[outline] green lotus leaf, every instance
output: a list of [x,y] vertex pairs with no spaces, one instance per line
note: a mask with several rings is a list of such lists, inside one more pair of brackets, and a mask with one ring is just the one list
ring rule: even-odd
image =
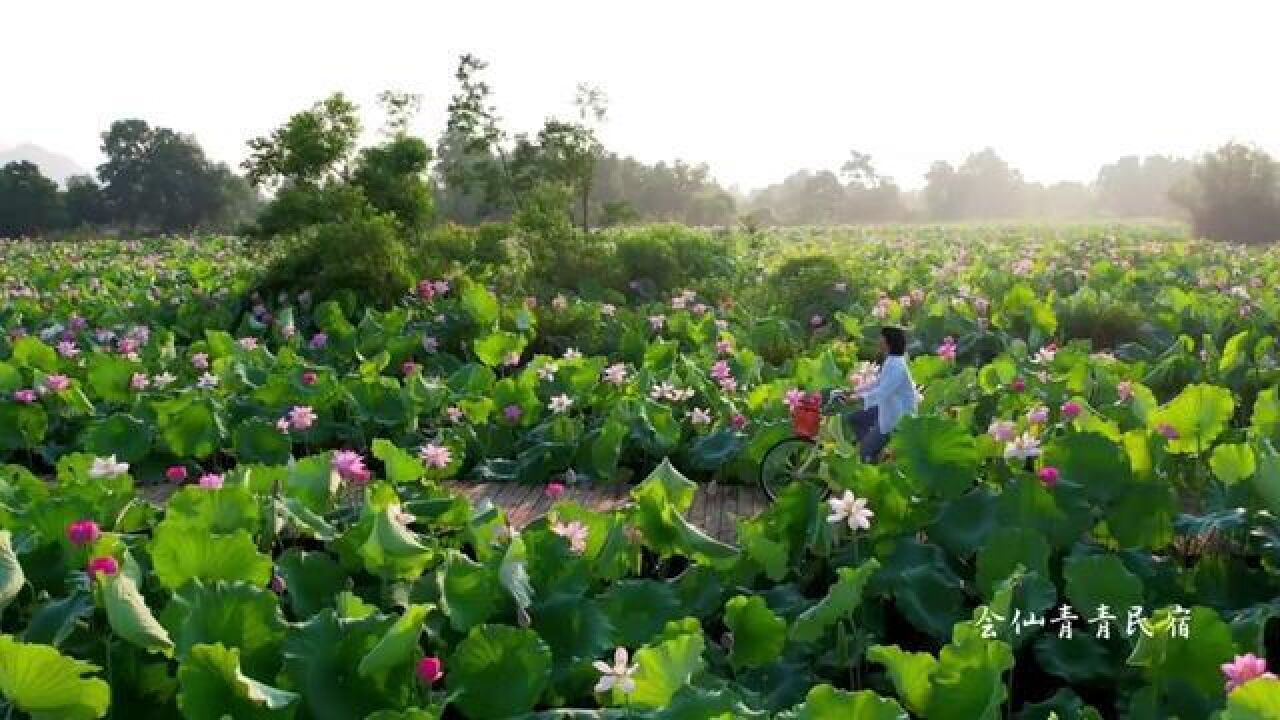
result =
[[473,349],[477,357],[489,367],[498,367],[502,365],[508,356],[513,353],[518,354],[523,352],[527,342],[524,336],[515,333],[499,331],[475,339],[473,343]]
[[955,626],[952,642],[942,648],[933,677],[933,690],[925,716],[933,720],[999,720],[1006,693],[1003,674],[1014,665],[1013,655],[1008,645],[1001,641],[981,638],[979,629],[971,622],[961,622]]
[[444,566],[437,574],[441,600],[441,609],[449,617],[451,626],[459,632],[465,632],[491,618],[499,609],[501,587],[495,573],[488,567],[456,551],[450,551]]
[[1128,665],[1143,668],[1148,679],[1154,682],[1184,681],[1201,693],[1213,697],[1220,692],[1224,680],[1219,666],[1232,660],[1237,651],[1230,628],[1213,609],[1196,606],[1180,616],[1170,607],[1159,609],[1148,620],[1150,636],[1140,628],[1133,632],[1137,641],[1128,659]]
[[95,422],[85,431],[82,441],[85,450],[99,456],[105,457],[115,455],[118,460],[132,463],[140,461],[150,452],[154,438],[152,427],[146,422],[128,414],[114,414],[106,418]]
[[284,464],[289,460],[293,448],[289,435],[280,431],[274,424],[264,419],[250,419],[238,425],[233,433],[233,444],[238,460],[243,463]]
[[937,659],[928,653],[903,651],[896,645],[890,646],[876,645],[867,650],[867,661],[883,665],[886,669],[897,693],[906,703],[907,709],[921,716],[928,707],[932,691],[931,678],[938,665]]
[[259,552],[250,534],[243,530],[224,535],[194,533],[183,527],[168,527],[160,524],[150,545],[155,574],[161,585],[171,590],[179,589],[190,580],[197,579],[210,583],[220,580],[230,582],[241,581],[257,586],[265,586],[271,578],[271,559]]
[[1167,424],[1177,431],[1178,437],[1168,441],[1168,451],[1177,454],[1200,454],[1209,450],[1213,443],[1226,428],[1234,412],[1235,400],[1229,389],[1206,384],[1192,384],[1185,387],[1174,399],[1151,414],[1148,420],[1148,427],[1157,428],[1162,424]]
[[861,720],[899,720],[905,716],[904,710],[895,700],[882,697],[870,690],[847,692],[825,684],[813,687],[809,692],[804,703],[795,710],[795,720],[843,720],[847,718],[857,718]]
[[868,581],[880,568],[880,562],[873,558],[864,562],[856,568],[842,567],[837,570],[837,580],[832,584],[825,597],[799,615],[792,624],[790,638],[802,643],[812,643],[826,637],[831,626],[841,620],[851,619],[852,614],[861,604],[864,590]]
[[409,665],[418,653],[418,644],[425,620],[432,607],[428,604],[410,605],[373,649],[361,659],[357,669],[358,673],[364,677],[382,673],[396,665]]
[[98,666],[63,655],[52,647],[18,642],[8,635],[0,635],[0,694],[16,708],[29,714],[32,720],[92,720],[105,716],[110,702],[110,689],[107,683],[99,678],[86,676],[99,670]]
[[939,416],[905,417],[893,434],[891,444],[914,485],[942,498],[949,499],[958,497],[972,487],[977,474],[978,454],[975,440],[958,422]]
[[1246,444],[1220,444],[1213,449],[1209,463],[1214,475],[1222,482],[1227,485],[1231,485],[1251,477],[1256,470],[1256,461],[1252,448]]
[[[693,620],[692,632],[676,633],[654,644],[641,647],[629,661],[638,667],[633,676],[636,690],[628,696],[616,685],[612,691],[612,704],[616,706],[626,705],[641,708],[662,708],[667,706],[678,691],[690,684],[692,679],[704,668],[703,653],[706,645],[701,629]],[[613,657],[609,657],[606,661],[611,665]]]
[[120,356],[101,354],[95,354],[89,358],[87,374],[88,384],[96,398],[113,402],[127,403],[131,400],[132,394],[130,384],[133,374],[141,370],[140,366]]
[[112,576],[103,576],[102,595],[109,623],[115,635],[148,651],[171,656],[174,645],[167,631],[155,618],[133,580],[128,574],[122,572]]
[[517,716],[530,710],[537,704],[549,682],[552,662],[551,650],[532,630],[498,625],[477,625],[458,645],[445,664],[450,670],[446,677],[448,688],[455,696],[456,707],[470,720],[495,720]]
[[256,677],[274,677],[280,667],[280,649],[285,637],[285,622],[275,594],[263,588],[240,583],[222,583],[206,584],[196,581],[188,584],[175,593],[170,605],[161,616],[173,635],[178,656],[184,658],[198,645],[218,644],[237,650],[244,670]]
[[181,689],[177,697],[177,703],[184,716],[192,720],[221,720],[228,717],[249,720],[277,718],[292,718],[296,713],[298,694],[267,685],[246,675],[240,668],[240,650],[217,644],[199,644],[194,646],[179,667],[178,676]]
[[285,580],[287,589],[285,595],[295,616],[302,618],[310,617],[325,608],[333,606],[333,597],[347,585],[347,574],[335,560],[324,552],[309,552],[291,547],[281,555],[278,561],[279,574]]
[[372,532],[358,550],[368,572],[389,579],[413,580],[417,578],[436,557],[433,551],[422,544],[418,536],[396,517],[398,510],[393,507],[386,507],[374,517]]
[[1048,565],[1050,549],[1043,535],[1033,530],[1016,527],[1003,527],[994,532],[977,555],[977,569],[975,584],[983,597],[991,599],[1000,582],[1012,574],[1019,565],[1043,578],[1049,578]]
[[666,623],[681,616],[682,610],[679,599],[674,587],[667,583],[645,579],[629,579],[614,583],[598,597],[599,602],[615,631],[615,644],[630,647],[635,647],[648,642],[663,629]]
[[382,640],[394,623],[393,619],[379,613],[359,619],[340,619],[332,609],[325,609],[303,623],[290,626],[284,647],[284,670],[280,683],[300,695],[299,715],[320,720],[342,720],[365,717],[373,712],[408,707],[414,702],[417,692],[412,666],[395,667],[366,677],[356,672],[359,664]]
[[1217,720],[1269,720],[1280,716],[1280,680],[1272,678],[1258,678],[1243,684],[1227,695],[1227,708]]
[[781,654],[786,642],[787,622],[775,614],[760,596],[747,597],[740,595],[728,600],[724,610],[724,621],[733,637],[730,659],[735,665],[749,667],[761,666],[773,661]]

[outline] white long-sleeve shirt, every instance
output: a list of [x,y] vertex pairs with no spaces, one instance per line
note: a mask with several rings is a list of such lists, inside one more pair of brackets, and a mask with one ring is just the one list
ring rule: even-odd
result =
[[903,416],[915,413],[918,405],[918,399],[914,383],[911,377],[905,355],[889,355],[884,361],[877,380],[871,387],[860,393],[867,408],[878,407],[878,427],[882,434],[887,434],[895,428]]

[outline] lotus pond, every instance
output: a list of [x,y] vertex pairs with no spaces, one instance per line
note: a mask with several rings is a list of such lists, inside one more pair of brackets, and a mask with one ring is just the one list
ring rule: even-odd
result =
[[[687,288],[665,288],[659,276],[566,288],[539,286],[477,262],[425,279],[394,308],[379,310],[316,293],[258,297],[259,252],[232,238],[0,244],[0,593],[0,706],[9,718],[404,718],[897,719],[1280,718],[1280,682],[1266,668],[1280,650],[1280,348],[1280,254],[1197,243],[1168,228],[999,226],[792,230],[752,236],[707,233],[724,248],[724,268]],[[895,431],[888,461],[865,465],[835,420],[818,437],[829,500],[813,485],[793,484],[760,516],[738,521],[735,544],[719,542],[685,518],[700,484],[754,483],[765,450],[792,433],[788,409],[806,391],[853,387],[875,378],[874,336],[882,323],[905,324],[922,410]],[[632,503],[605,513],[564,501],[520,529],[499,509],[449,489],[457,481],[513,482],[557,490],[571,484],[626,483]]]

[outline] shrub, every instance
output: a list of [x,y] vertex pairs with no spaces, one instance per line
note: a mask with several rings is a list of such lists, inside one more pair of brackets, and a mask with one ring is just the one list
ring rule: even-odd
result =
[[835,286],[846,277],[834,257],[824,254],[794,256],[786,260],[768,276],[765,285],[774,306],[778,312],[799,323],[806,324],[813,315],[820,315],[829,319],[834,310],[841,308],[848,301],[848,295],[837,292]]

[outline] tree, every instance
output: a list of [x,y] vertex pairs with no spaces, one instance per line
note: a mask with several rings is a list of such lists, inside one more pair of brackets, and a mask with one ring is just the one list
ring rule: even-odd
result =
[[145,121],[136,119],[116,121],[103,136],[102,149],[108,160],[98,168],[98,175],[103,184],[102,196],[109,218],[132,227],[147,225],[163,231],[187,230],[216,223],[227,208],[226,186],[228,173],[209,161],[195,138],[164,127],[151,128]]
[[[471,54],[461,56],[455,78],[459,84],[459,90],[450,100],[446,129],[442,139],[454,145],[447,152],[443,146],[438,154],[441,160],[438,170],[444,186],[464,195],[479,189],[488,203],[504,203],[508,209],[519,209],[521,205],[521,190],[517,185],[506,147],[507,133],[499,127],[500,119],[491,103],[492,92],[487,83],[477,77],[488,64]],[[477,162],[481,157],[489,161]]]
[[1184,159],[1157,155],[1144,158],[1136,156],[1126,156],[1100,169],[1095,183],[1099,208],[1103,213],[1115,217],[1175,217],[1181,214],[1181,210],[1169,197],[1170,190],[1190,176],[1193,164]]
[[926,176],[927,183],[923,193],[925,205],[932,220],[991,219],[1021,217],[1026,211],[1026,185],[1020,172],[1011,167],[989,147],[977,153],[971,154],[958,169],[943,161],[934,162]]
[[279,187],[284,184],[315,186],[327,181],[345,176],[346,165],[354,152],[361,130],[357,106],[352,103],[341,93],[335,93],[307,110],[294,114],[269,136],[255,138],[249,141],[250,157],[242,163],[250,182],[255,186]]
[[0,237],[14,237],[38,235],[57,228],[63,221],[61,204],[56,183],[42,175],[37,165],[27,161],[15,161],[0,167]]
[[1280,239],[1280,190],[1277,163],[1261,149],[1232,142],[1203,156],[1196,165],[1190,178],[1173,190],[1172,199],[1190,213],[1197,236],[1223,241],[1250,244],[1266,243]]
[[925,175],[926,185],[923,191],[923,199],[929,219],[940,221],[958,220],[964,211],[965,195],[965,187],[962,179],[954,168],[946,161],[935,161]]
[[87,175],[75,175],[68,178],[66,191],[62,194],[68,225],[74,228],[99,226],[108,222],[109,218],[106,202],[101,187],[93,178]]

